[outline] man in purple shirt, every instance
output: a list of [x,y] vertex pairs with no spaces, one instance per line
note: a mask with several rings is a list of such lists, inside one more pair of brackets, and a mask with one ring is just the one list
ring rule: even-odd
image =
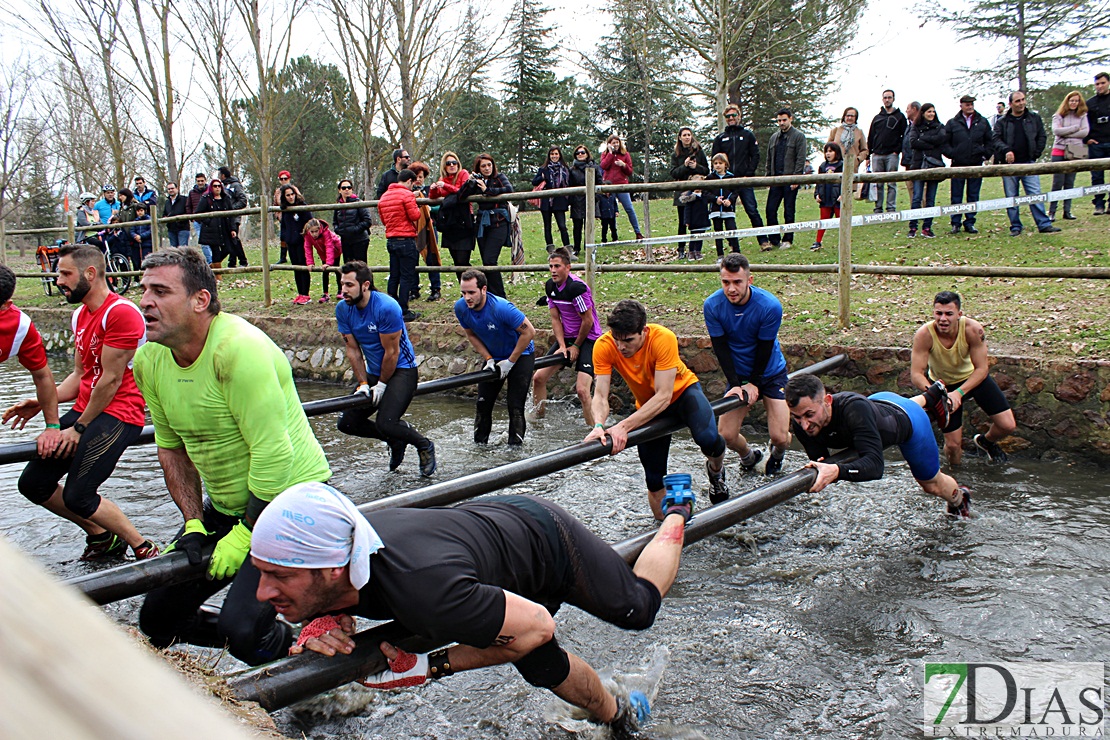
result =
[[[576,393],[581,402],[586,425],[592,427],[594,423],[591,406],[591,388],[593,380],[593,367],[592,358],[594,341],[601,336],[602,332],[590,289],[584,282],[570,274],[572,258],[568,248],[559,248],[554,250],[549,259],[550,279],[546,282],[545,291],[555,340],[547,354],[562,354],[577,370]],[[540,418],[544,415],[548,380],[560,370],[561,366],[552,366],[536,371],[533,376],[533,396],[535,417]]]

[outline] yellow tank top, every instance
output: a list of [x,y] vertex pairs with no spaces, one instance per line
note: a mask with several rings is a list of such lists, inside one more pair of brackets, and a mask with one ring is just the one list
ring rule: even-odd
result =
[[966,325],[966,317],[959,317],[957,339],[950,349],[944,347],[935,329],[935,321],[931,321],[927,325],[932,341],[928,362],[930,378],[943,380],[946,385],[954,385],[967,379],[974,372],[974,366],[971,360],[965,333]]

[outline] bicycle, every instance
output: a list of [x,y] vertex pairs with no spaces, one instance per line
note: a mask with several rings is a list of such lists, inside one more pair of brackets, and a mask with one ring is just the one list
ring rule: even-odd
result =
[[[131,263],[123,254],[113,253],[108,246],[107,240],[101,239],[98,243],[92,243],[88,246],[98,246],[104,255],[106,268],[106,281],[110,290],[119,295],[123,295],[130,288],[132,281],[132,276],[117,274],[131,271]],[[57,272],[58,252],[61,247],[70,242],[58,239],[53,246],[40,245],[36,251],[36,259],[43,273]],[[56,278],[45,276],[41,278],[46,295],[52,296]]]

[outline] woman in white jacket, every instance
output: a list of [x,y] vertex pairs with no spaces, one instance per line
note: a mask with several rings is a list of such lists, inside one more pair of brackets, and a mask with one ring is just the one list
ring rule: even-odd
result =
[[[1089,132],[1089,122],[1087,116],[1087,105],[1079,91],[1071,91],[1065,97],[1058,110],[1053,116],[1052,128],[1055,137],[1051,153],[1051,161],[1056,162],[1061,161],[1087,158],[1087,147],[1084,142]],[[1075,182],[1075,172],[1053,174],[1052,192],[1072,188]],[[1071,213],[1072,200],[1064,201],[1063,219],[1073,221],[1076,217]],[[1058,201],[1051,201],[1048,213],[1050,219],[1054,220]]]

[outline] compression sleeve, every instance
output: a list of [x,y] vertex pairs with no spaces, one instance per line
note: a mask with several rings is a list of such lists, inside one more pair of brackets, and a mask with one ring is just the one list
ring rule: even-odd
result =
[[774,340],[767,340],[759,339],[756,343],[752,368],[748,382],[758,385],[762,380],[764,371],[771,357],[774,346]]
[[884,471],[883,446],[872,401],[860,398],[846,403],[841,410],[843,427],[853,441],[853,447],[860,457],[856,460],[848,463],[838,463],[839,479],[857,482],[881,479]]
[[725,336],[713,336],[711,339],[713,349],[721,369],[726,379],[729,388],[734,387],[739,387],[742,383],[735,369],[727,337]]

